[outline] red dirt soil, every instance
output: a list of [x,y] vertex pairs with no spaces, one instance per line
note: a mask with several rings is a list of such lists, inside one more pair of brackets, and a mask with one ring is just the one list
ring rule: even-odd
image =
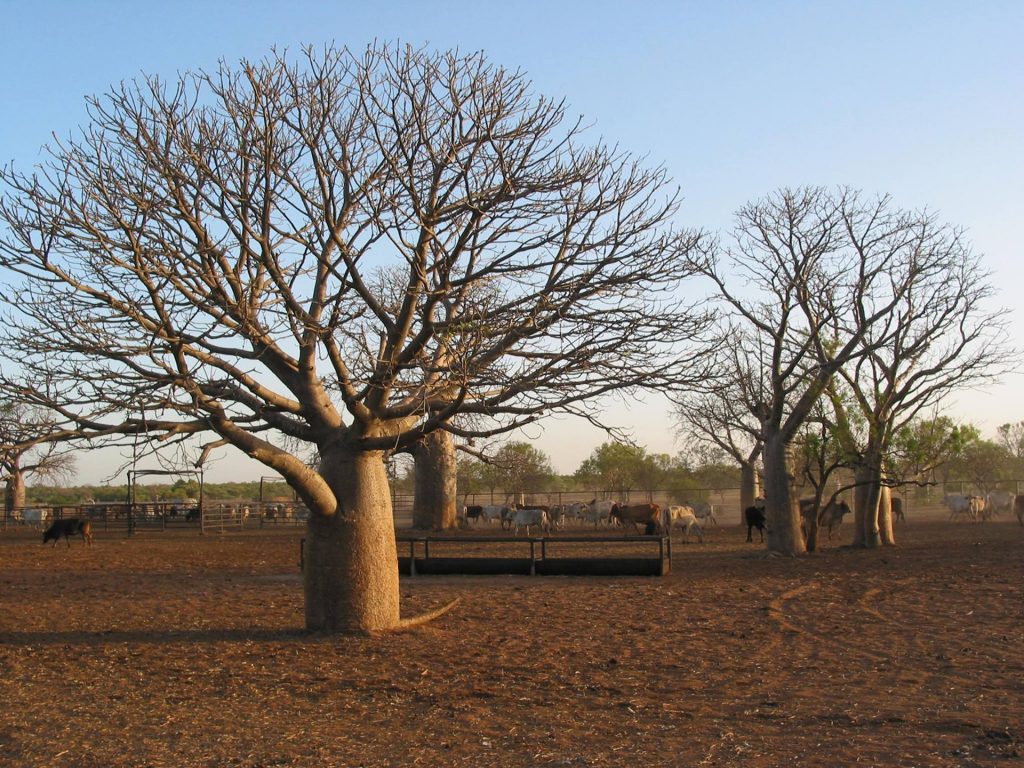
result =
[[413,615],[462,597],[456,610],[417,630],[371,637],[326,637],[304,633],[298,554],[301,531],[226,535],[148,534],[127,539],[97,536],[94,546],[42,547],[38,531],[0,532],[0,766],[150,767],[291,766],[957,766],[1024,765],[1024,528],[1006,520],[979,524],[916,519],[897,527],[898,546],[869,552],[843,549],[850,528],[814,555],[794,559],[770,557],[737,526],[711,528],[704,545],[676,542],[672,575],[665,577],[402,577],[403,615]]

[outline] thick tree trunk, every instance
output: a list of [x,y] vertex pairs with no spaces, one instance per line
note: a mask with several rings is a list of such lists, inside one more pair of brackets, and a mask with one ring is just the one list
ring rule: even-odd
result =
[[320,471],[327,480],[337,499],[337,512],[332,516],[312,515],[308,524],[304,548],[305,621],[307,629],[332,633],[361,633],[392,628],[399,624],[399,578],[392,509],[383,454],[376,452],[349,452],[337,450],[323,454]]
[[741,466],[740,509],[740,522],[743,523],[743,511],[754,504],[755,499],[759,497],[761,492],[758,482],[756,467],[753,463],[743,462]]
[[881,539],[881,543],[888,546],[895,545],[895,540],[892,511],[891,494],[891,488],[887,486],[883,486],[881,490],[879,509],[878,521]]
[[802,529],[805,539],[805,547],[808,552],[815,552],[817,548],[817,537],[820,529],[819,527],[818,516],[821,512],[819,507],[816,514],[805,524],[802,523]]
[[777,436],[766,440],[763,453],[768,549],[786,555],[798,555],[806,552],[800,525],[799,504],[794,490],[795,480],[793,456],[791,444]]
[[855,492],[855,526],[853,546],[867,548],[876,548],[880,546],[881,542],[879,523],[879,511],[882,486],[880,480],[879,471],[869,463],[858,467],[855,474],[858,485]]
[[414,453],[415,465],[415,492],[413,516],[413,526],[420,529],[441,530],[454,528],[457,524],[457,463],[454,437],[450,433],[440,430],[425,436],[417,446]]
[[5,493],[5,508],[8,518],[15,508],[21,508],[25,506],[26,496],[26,486],[23,473],[20,471],[12,471],[8,477],[6,482]]

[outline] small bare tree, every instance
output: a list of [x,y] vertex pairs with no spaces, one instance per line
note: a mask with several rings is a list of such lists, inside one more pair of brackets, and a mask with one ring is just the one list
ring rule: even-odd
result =
[[[0,342],[29,382],[39,403],[57,406],[72,430],[94,435],[143,431],[154,440],[206,434],[255,458],[284,477],[312,510],[305,545],[306,626],[331,632],[385,629],[400,624],[397,557],[384,457],[442,429],[463,438],[514,430],[555,411],[600,419],[590,403],[608,393],[700,375],[679,349],[703,330],[705,319],[679,305],[678,285],[692,270],[688,256],[700,237],[671,227],[678,200],[663,173],[612,147],[585,142],[582,123],[566,119],[565,104],[535,95],[524,75],[494,67],[483,57],[375,45],[362,54],[331,48],[183,75],[174,83],[145,78],[90,101],[90,120],[79,138],[58,143],[32,175],[2,170],[0,262],[10,285]],[[278,436],[316,447],[320,465],[312,468]]]
[[0,404],[0,477],[5,485],[5,511],[9,517],[13,509],[23,507],[26,502],[27,479],[33,476],[42,480],[64,480],[73,475],[76,464],[72,446],[68,442],[52,440],[56,429],[56,419],[41,409],[13,401]]
[[757,467],[762,447],[762,425],[755,415],[757,403],[751,401],[748,370],[742,357],[742,346],[725,344],[720,350],[711,368],[718,374],[714,380],[708,380],[705,387],[693,391],[679,393],[673,397],[680,439],[687,442],[696,441],[711,445],[723,452],[740,466],[740,511],[750,507],[761,493]]

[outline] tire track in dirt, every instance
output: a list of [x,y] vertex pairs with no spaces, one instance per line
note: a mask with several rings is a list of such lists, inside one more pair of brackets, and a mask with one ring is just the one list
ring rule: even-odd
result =
[[[787,608],[795,601],[811,592],[825,599],[831,597],[837,600],[840,596],[817,581],[813,581],[795,587],[784,592],[769,602],[768,613],[772,620],[782,629],[810,639],[814,648],[828,648],[831,656],[853,655],[876,662],[882,657],[892,660],[894,655],[891,649],[885,648],[865,649],[862,637],[855,641],[845,636],[828,634],[819,628],[813,628],[806,625],[814,622],[821,623],[824,609],[817,611],[811,609],[801,614]],[[885,624],[891,624],[887,617],[866,605],[859,597],[853,604],[860,611]],[[807,621],[800,622],[800,615],[807,616]]]

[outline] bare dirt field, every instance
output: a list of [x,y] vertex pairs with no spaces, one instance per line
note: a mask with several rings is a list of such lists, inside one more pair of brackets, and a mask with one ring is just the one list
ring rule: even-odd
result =
[[957,766],[1024,765],[1024,528],[1012,522],[948,523],[940,515],[897,526],[899,546],[872,552],[843,549],[849,529],[815,555],[797,559],[769,557],[734,524],[710,530],[705,545],[677,543],[670,577],[449,576],[402,578],[403,614],[414,615],[461,596],[459,607],[433,623],[404,633],[369,637],[324,637],[304,633],[298,554],[301,531],[226,535],[148,534],[130,538],[98,535],[94,546],[42,547],[38,531],[0,532],[0,767],[234,766]]

